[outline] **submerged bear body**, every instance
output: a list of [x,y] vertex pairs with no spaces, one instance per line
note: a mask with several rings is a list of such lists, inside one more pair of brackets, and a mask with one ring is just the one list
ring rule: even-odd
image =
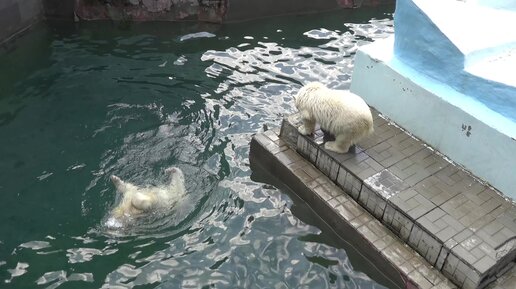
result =
[[116,227],[121,226],[123,220],[132,219],[150,213],[161,210],[167,210],[172,208],[185,197],[186,193],[184,175],[180,168],[175,167],[171,167],[165,170],[169,178],[167,183],[161,186],[153,186],[141,187],[125,181],[114,175],[110,177],[117,190],[121,195],[121,199],[118,205],[114,207],[107,222],[108,226]]

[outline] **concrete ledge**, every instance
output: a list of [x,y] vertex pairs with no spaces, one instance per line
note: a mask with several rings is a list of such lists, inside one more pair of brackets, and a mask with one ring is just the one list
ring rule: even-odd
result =
[[273,131],[268,131],[252,137],[250,159],[253,170],[260,169],[276,176],[281,176],[281,180],[293,191],[298,195],[340,235],[345,239],[350,241],[387,276],[396,284],[405,283],[405,288],[455,288],[441,273],[436,270],[422,257],[398,238],[385,226],[309,162],[299,154]]
[[312,137],[300,136],[296,129],[300,124],[297,114],[283,120],[281,138],[328,177],[333,182],[347,193],[400,238],[420,254],[433,266],[458,286],[462,288],[483,288],[513,267],[516,256],[516,206],[495,190],[448,161],[421,142],[404,132],[394,124],[387,121],[374,110],[375,134],[360,142],[356,154],[336,154],[326,151],[321,145],[323,141],[323,134],[319,131]]
[[[452,284],[423,258],[396,236],[376,218],[368,212],[324,174],[294,150],[287,142],[293,139],[282,140],[274,131],[269,131],[256,135],[251,142],[250,160],[253,170],[261,169],[280,178],[288,187],[298,195],[340,235],[351,242],[364,254],[371,260],[390,278],[394,284],[404,284],[404,288],[455,288]],[[284,126],[282,134],[288,134],[289,126]]]

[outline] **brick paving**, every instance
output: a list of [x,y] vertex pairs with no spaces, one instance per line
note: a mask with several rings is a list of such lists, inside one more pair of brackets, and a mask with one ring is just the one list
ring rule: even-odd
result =
[[[355,153],[337,154],[325,150],[322,145],[324,141],[322,131],[310,137],[300,135],[297,131],[299,120],[297,114],[284,119],[279,140],[272,131],[264,134],[274,142],[283,141],[279,148],[269,147],[277,159],[294,158],[287,146],[314,166],[348,196],[359,204],[400,239],[420,254],[426,261],[460,288],[482,288],[509,273],[516,260],[516,205],[494,189],[445,159],[426,145],[383,118],[373,109],[375,133],[358,143]],[[337,211],[344,218],[359,218],[353,210],[338,202],[330,189],[316,186],[316,191],[323,195],[325,201],[332,201]],[[300,178],[309,176],[307,184],[314,183],[315,172],[300,174]],[[367,227],[360,230],[365,235],[371,234],[376,229]],[[377,235],[378,246],[385,246],[386,242]],[[409,270],[411,265],[403,263],[402,268]],[[419,274],[413,273],[413,280],[419,279]]]
[[[278,176],[296,193],[303,199],[340,235],[357,248],[368,258],[393,282],[393,286],[400,288],[440,288],[445,289],[456,288],[442,273],[437,270],[414,250],[396,236],[397,235],[363,207],[350,195],[346,193],[336,181],[340,180],[342,184],[347,179],[351,188],[360,191],[362,187],[360,180],[351,173],[345,175],[340,170],[335,173],[335,167],[325,163],[323,167],[324,173],[310,162],[295,151],[284,142],[278,141],[276,133],[271,131],[255,135],[251,143],[250,161],[254,170],[258,166],[272,174]],[[365,166],[361,166],[357,170],[364,171]]]

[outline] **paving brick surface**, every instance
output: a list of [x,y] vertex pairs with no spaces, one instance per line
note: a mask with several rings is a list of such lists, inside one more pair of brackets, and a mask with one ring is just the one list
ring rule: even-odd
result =
[[[279,153],[279,160],[283,163],[295,159],[284,152],[286,143],[313,165],[366,210],[399,238],[415,250],[428,262],[439,270],[457,286],[463,288],[482,288],[505,274],[516,261],[516,205],[498,192],[459,167],[448,161],[439,154],[373,110],[375,132],[358,143],[354,153],[337,154],[324,150],[324,134],[319,130],[312,136],[301,136],[297,131],[299,117],[294,114],[284,120],[279,140],[274,136],[265,142],[271,151]],[[370,221],[345,204],[332,202],[335,208],[343,218],[355,218],[349,221],[364,235],[370,235],[376,228],[363,225]],[[385,249],[389,247],[389,241],[378,235],[372,242]],[[335,197],[321,187],[320,197],[326,199]],[[423,272],[411,271],[412,279],[419,279]],[[412,265],[405,263],[399,266],[406,271],[414,269]],[[397,255],[388,251],[392,258]],[[270,146],[271,141],[277,147]]]
[[[401,240],[380,220],[388,203],[376,195],[368,185],[362,185],[362,180],[352,172],[344,169],[339,164],[337,172],[334,171],[333,159],[327,159],[327,155],[323,155],[322,159],[316,158],[313,162],[301,155],[291,148],[279,149],[282,145],[276,138],[274,134],[268,133],[256,134],[251,143],[251,154],[261,154],[250,157],[251,162],[261,162],[260,166],[266,170],[281,174],[284,179],[289,180],[288,185],[296,191],[335,231],[346,238],[352,235],[349,230],[353,229],[360,238],[360,243],[369,254],[373,251],[381,260],[371,260],[379,266],[383,264],[389,264],[387,268],[395,268],[396,272],[386,273],[390,277],[395,277],[394,273],[403,276],[399,281],[406,283],[400,286],[411,288],[440,288],[447,289],[456,287],[447,278],[430,264],[415,251]],[[372,214],[357,202],[356,198],[346,193],[340,186],[345,183],[357,191],[357,196],[364,197],[369,194],[368,203],[376,202],[376,207],[381,208],[381,215]],[[383,173],[377,178],[385,184],[390,180],[390,187],[396,187],[400,185],[399,180],[391,175]],[[395,216],[391,223],[404,223],[399,226],[405,228],[404,220],[398,219],[404,216]],[[408,238],[410,229],[405,231]],[[313,165],[319,165],[323,168],[318,168]],[[339,184],[339,180],[344,183]]]

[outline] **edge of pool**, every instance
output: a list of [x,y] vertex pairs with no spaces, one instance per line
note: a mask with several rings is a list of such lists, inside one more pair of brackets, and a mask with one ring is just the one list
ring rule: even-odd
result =
[[456,288],[448,279],[430,265],[426,260],[401,240],[350,196],[337,186],[314,166],[299,154],[286,142],[280,138],[277,130],[269,130],[262,133],[258,133],[252,138],[250,146],[250,161],[252,170],[262,170],[281,179],[286,186],[306,203],[338,236],[347,241],[376,266],[391,283],[399,288]]

